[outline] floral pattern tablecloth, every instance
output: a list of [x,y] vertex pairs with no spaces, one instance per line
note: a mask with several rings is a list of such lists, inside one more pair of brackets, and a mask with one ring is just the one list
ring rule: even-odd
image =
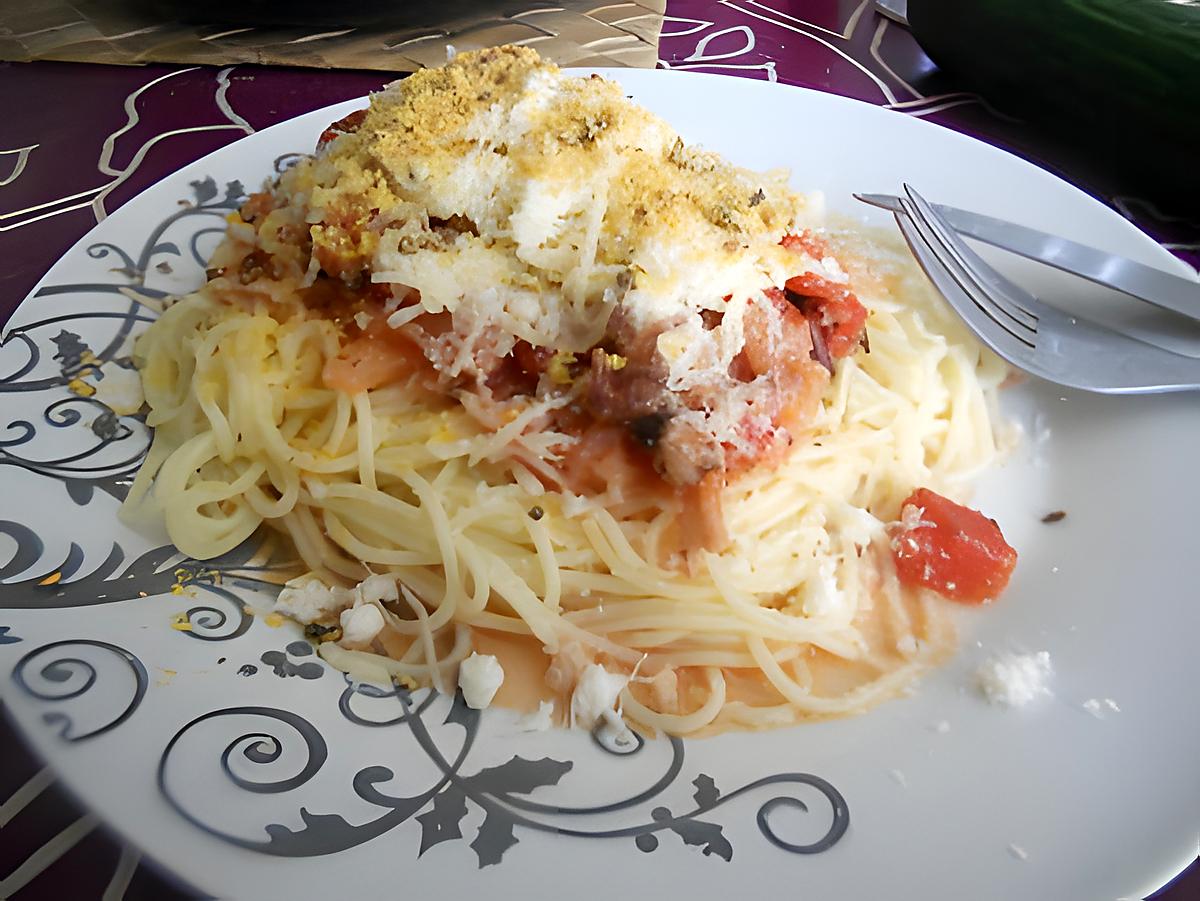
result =
[[[219,68],[167,65],[132,68],[46,62],[0,66],[0,323],[6,318],[55,260],[102,218],[170,171],[242,136],[310,110],[365,94],[390,80],[386,73],[272,68],[241,65]],[[668,0],[659,48],[660,67],[804,85],[874,103],[982,138],[1049,168],[1110,204],[1189,264],[1200,265],[1200,220],[1166,215],[1152,198],[1141,197],[1110,181],[1087,154],[1042,138],[1024,123],[995,109],[936,70],[904,27],[876,12],[869,0]],[[81,810],[0,718],[0,898],[164,898],[196,896],[155,867],[142,865],[138,852],[104,830],[94,815]],[[1200,896],[1200,870],[1194,865],[1187,875],[1157,897],[1177,901]]]

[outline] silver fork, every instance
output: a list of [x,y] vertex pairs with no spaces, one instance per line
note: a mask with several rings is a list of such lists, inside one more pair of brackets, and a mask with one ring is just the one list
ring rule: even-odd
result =
[[1140,394],[1200,390],[1200,359],[1175,353],[1114,331],[1093,322],[1055,310],[999,273],[963,242],[943,218],[916,192],[905,184],[906,198],[901,198],[903,213],[896,213],[896,221],[916,259],[952,307],[985,344],[1011,364],[1031,374],[1068,387],[1108,394]]

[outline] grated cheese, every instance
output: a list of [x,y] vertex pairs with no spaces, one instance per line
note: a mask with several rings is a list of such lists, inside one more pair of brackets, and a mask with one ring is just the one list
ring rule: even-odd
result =
[[830,558],[823,558],[817,567],[818,577],[811,581],[806,592],[803,607],[806,616],[815,617],[824,617],[844,610],[848,604],[836,581],[836,562]]
[[1051,694],[1047,682],[1053,671],[1049,653],[1044,650],[1033,654],[1020,655],[1008,653],[1001,653],[987,660],[976,672],[976,679],[981,690],[989,702],[997,706],[1012,707],[1022,707],[1039,698]]
[[[816,223],[822,205],[788,189],[785,172],[757,173],[734,166],[712,153],[686,146],[666,122],[626,98],[620,86],[605,79],[570,77],[529,49],[512,46],[452,55],[445,66],[419,71],[374,96],[360,129],[338,137],[313,160],[286,172],[287,194],[306,206],[299,218],[312,224],[313,254],[343,262],[347,270],[371,269],[372,281],[419,291],[418,311],[453,313],[459,344],[441,363],[450,378],[471,370],[479,352],[505,354],[516,339],[567,353],[580,353],[597,343],[615,306],[621,305],[637,327],[699,319],[702,310],[726,311],[727,297],[740,304],[805,268],[843,280],[846,275],[832,258],[816,259],[779,246],[782,236]],[[715,330],[722,360],[741,347],[740,325],[735,317]],[[400,328],[415,315],[406,307],[391,313],[390,326]]]

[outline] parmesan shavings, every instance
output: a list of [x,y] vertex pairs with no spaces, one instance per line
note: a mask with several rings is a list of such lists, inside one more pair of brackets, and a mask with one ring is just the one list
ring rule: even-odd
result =
[[[457,338],[447,338],[447,357],[439,361],[448,377],[471,372],[486,358],[505,355],[517,339],[564,353],[585,352],[601,338],[614,307],[620,304],[638,327],[699,317],[704,310],[727,312],[727,297],[739,304],[806,268],[840,281],[846,275],[834,258],[816,259],[780,246],[782,236],[816,225],[821,206],[788,189],[785,172],[757,173],[734,166],[715,154],[687,146],[666,122],[636,104],[612,80],[569,76],[528,48],[511,46],[447,55],[446,65],[422,70],[374,95],[361,126],[337,137],[310,163],[300,164],[284,176],[311,229],[313,253],[329,272],[371,271],[371,281],[420,292],[418,304],[392,312],[388,324],[398,329],[421,312],[452,314]],[[726,335],[715,335],[723,359],[740,349],[741,335],[733,316]]]

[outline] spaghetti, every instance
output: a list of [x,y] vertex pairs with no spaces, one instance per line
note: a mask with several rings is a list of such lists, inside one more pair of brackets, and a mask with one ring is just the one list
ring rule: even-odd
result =
[[[506,673],[533,666],[533,696],[506,698],[525,707],[550,697],[588,726],[615,714],[672,734],[773,726],[860,711],[903,688],[951,647],[945,599],[898,577],[895,545],[928,524],[905,500],[917,485],[959,497],[997,455],[994,396],[1006,373],[943,308],[903,250],[880,237],[821,227],[819,204],[790,193],[780,177],[759,177],[682,147],[671,132],[600,79],[568,79],[527,51],[504,48],[463,56],[444,69],[418,74],[373,99],[371,110],[327,132],[322,148],[233,216],[205,288],[172,304],[138,341],[136,353],[156,438],[126,504],[127,515],[160,514],[180,551],[204,560],[229,551],[264,525],[287,535],[309,572],[283,589],[279,608],[325,635],[321,655],[359,677],[446,688],[472,652],[498,655]],[[484,148],[508,167],[493,174],[484,204],[450,190],[456,163]],[[569,135],[599,173],[582,184],[564,177],[545,135]],[[541,171],[559,171],[556,194],[499,215],[503,190],[529,195]],[[433,130],[432,111],[442,112],[436,145],[389,145],[411,116]],[[591,709],[579,701],[585,680],[609,675],[616,690]],[[685,198],[663,174],[671,166],[697,185]],[[672,199],[669,212],[644,202],[647,190]],[[678,249],[707,258],[701,278]]]

